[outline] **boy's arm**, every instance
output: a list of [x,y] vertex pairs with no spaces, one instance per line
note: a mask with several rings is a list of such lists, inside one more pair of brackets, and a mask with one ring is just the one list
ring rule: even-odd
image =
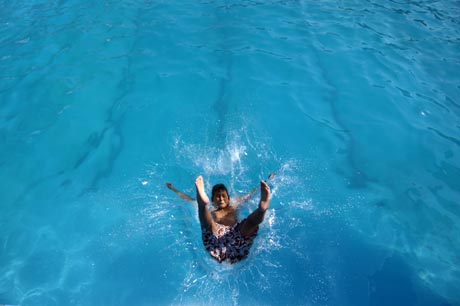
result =
[[165,184],[168,188],[174,192],[181,198],[188,201],[193,202],[196,200],[188,195],[178,190],[174,187],[172,183],[166,182]]
[[245,202],[251,198],[253,194],[257,191],[258,187],[254,187],[250,192],[242,196],[232,199],[232,204],[236,206],[244,202]]
[[[260,189],[260,185],[257,185],[248,193],[242,196],[234,198],[232,201],[232,204],[236,206],[237,206],[242,203],[247,201],[248,200],[253,196],[256,191]],[[269,174],[267,181],[271,180],[271,179],[277,174],[273,172]]]

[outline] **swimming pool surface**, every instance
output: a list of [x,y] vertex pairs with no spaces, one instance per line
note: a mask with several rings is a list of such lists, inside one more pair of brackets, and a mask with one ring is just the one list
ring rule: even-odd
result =
[[[36,1],[0,1],[0,304],[28,306],[67,305],[220,305],[460,306],[460,3],[456,1],[113,1]],[[235,265],[216,263],[202,247],[196,204],[183,201],[165,187],[166,180],[193,197],[195,176],[202,174],[207,190],[219,182],[226,184],[232,195],[244,194],[273,171],[278,174],[270,183],[274,198],[248,258]],[[258,206],[258,193],[239,210],[242,219]]]

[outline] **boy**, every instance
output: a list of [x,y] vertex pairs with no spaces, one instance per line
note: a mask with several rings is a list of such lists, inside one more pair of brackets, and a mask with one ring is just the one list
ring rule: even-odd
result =
[[[231,263],[235,263],[247,257],[250,249],[257,234],[259,224],[263,221],[265,213],[269,206],[270,198],[270,189],[265,181],[260,181],[260,186],[261,196],[258,208],[254,211],[244,220],[238,222],[235,206],[241,202],[246,200],[256,191],[256,187],[248,194],[238,198],[231,203],[227,188],[222,184],[218,184],[213,187],[211,201],[216,206],[215,210],[211,211],[207,208],[210,201],[204,189],[204,182],[202,176],[198,176],[195,182],[200,222],[203,242],[206,249],[214,259],[220,262],[227,261]],[[182,198],[189,201],[194,201],[194,199],[178,190],[170,183],[166,183],[166,186],[177,194]],[[275,175],[270,173],[269,180]]]

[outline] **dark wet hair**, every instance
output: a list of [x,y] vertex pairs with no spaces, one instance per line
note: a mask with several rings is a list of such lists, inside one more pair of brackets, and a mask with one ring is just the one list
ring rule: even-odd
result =
[[213,199],[216,193],[220,191],[225,191],[227,194],[230,199],[230,197],[228,191],[225,185],[223,184],[217,184],[213,186],[212,191],[212,196],[211,198]]

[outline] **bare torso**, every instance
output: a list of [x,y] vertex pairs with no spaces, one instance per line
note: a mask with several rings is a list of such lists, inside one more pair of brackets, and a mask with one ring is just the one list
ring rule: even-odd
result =
[[232,226],[236,224],[237,222],[237,218],[236,209],[230,205],[222,209],[218,209],[211,212],[212,217],[215,222],[228,226]]

